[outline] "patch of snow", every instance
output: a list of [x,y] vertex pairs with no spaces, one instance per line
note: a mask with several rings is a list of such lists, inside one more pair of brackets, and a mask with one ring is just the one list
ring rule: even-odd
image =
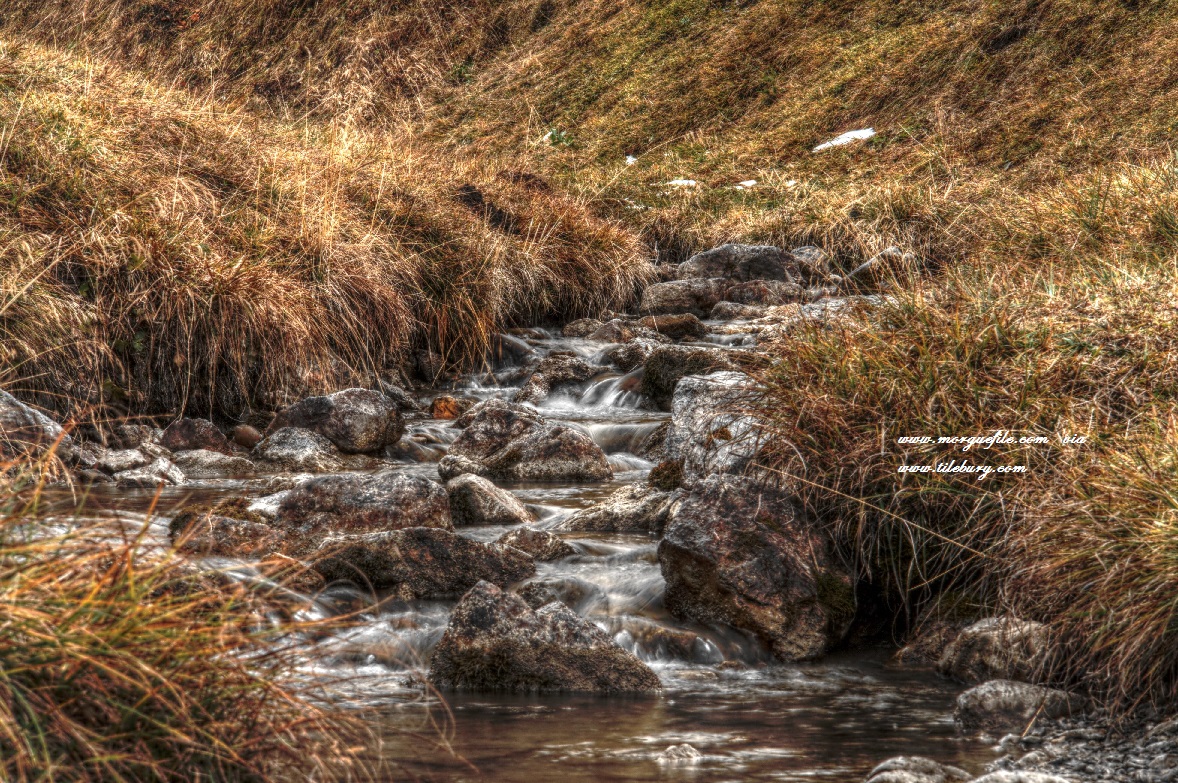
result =
[[668,186],[693,188],[697,186],[697,182],[695,180],[687,179],[675,179],[666,183]]
[[858,140],[864,140],[872,138],[876,133],[873,128],[866,128],[845,133],[831,140],[817,146],[811,151],[816,153],[831,148],[846,145]]
[[750,188],[755,186],[758,184],[757,180],[750,179],[738,183],[739,186],[743,188]]
[[637,162],[637,158],[632,155],[626,155],[625,162],[627,166],[633,165]]
[[793,180],[791,179],[785,183],[786,188],[787,187],[793,187],[797,185],[798,184],[797,180]]

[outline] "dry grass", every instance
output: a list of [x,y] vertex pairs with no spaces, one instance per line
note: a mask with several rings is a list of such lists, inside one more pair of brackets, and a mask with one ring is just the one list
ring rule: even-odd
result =
[[198,572],[170,554],[153,553],[143,537],[120,541],[108,525],[80,524],[60,533],[33,535],[26,514],[37,500],[35,488],[18,495],[5,491],[0,529],[0,622],[5,638],[0,650],[0,778],[11,781],[258,781],[299,779],[371,780],[371,769],[356,756],[368,738],[358,720],[324,707],[319,685],[295,675],[299,661],[294,646],[254,626],[261,603],[248,592]]
[[312,391],[394,377],[415,347],[431,347],[457,363],[480,355],[491,333],[513,322],[580,315],[626,302],[650,269],[632,235],[525,172],[440,156],[427,147],[356,130],[345,123],[289,125],[157,87],[117,69],[29,48],[0,51],[0,114],[5,118],[0,156],[0,277],[4,300],[2,345],[8,381],[19,376],[23,387],[91,404],[116,404],[133,411],[187,410],[239,418]]

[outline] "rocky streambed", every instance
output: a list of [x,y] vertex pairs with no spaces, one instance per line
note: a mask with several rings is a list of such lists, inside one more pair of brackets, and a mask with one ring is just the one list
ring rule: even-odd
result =
[[[756,465],[761,430],[740,404],[753,387],[745,370],[766,360],[756,346],[782,330],[849,317],[880,302],[831,273],[820,250],[727,246],[695,256],[646,289],[639,312],[568,323],[560,332],[522,328],[499,336],[485,369],[475,374],[405,389],[385,383],[302,400],[279,412],[264,431],[183,418],[162,429],[126,424],[86,438],[64,435],[53,421],[7,394],[0,398],[0,422],[11,450],[56,443],[74,481],[88,486],[83,514],[138,520],[159,499],[153,531],[195,562],[233,578],[282,588],[288,616],[347,616],[337,632],[304,640],[307,672],[333,684],[335,699],[372,709],[383,729],[386,755],[410,774],[442,780],[814,780],[928,783],[948,781],[1173,780],[1173,728],[1123,752],[1115,764],[1088,745],[1115,740],[1097,716],[1076,728],[1087,706],[1077,696],[1029,684],[1048,644],[1040,627],[1011,617],[926,625],[901,653],[859,628],[858,587],[829,541]],[[904,257],[895,252],[873,259],[852,274],[865,279]],[[62,490],[46,513],[73,514],[76,496]]]

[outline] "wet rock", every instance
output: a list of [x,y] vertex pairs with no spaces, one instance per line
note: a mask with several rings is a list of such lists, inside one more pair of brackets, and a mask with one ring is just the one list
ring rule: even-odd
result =
[[96,463],[96,469],[111,475],[132,470],[143,467],[151,461],[148,456],[138,449],[119,449],[117,450],[108,450],[99,457]]
[[766,641],[779,659],[787,661],[814,659],[844,638],[855,612],[855,594],[847,569],[832,554],[830,542],[799,514],[785,490],[760,484],[748,477],[716,475],[694,485],[676,504],[657,554],[666,583],[665,604],[675,616],[703,622],[721,622],[753,633]]
[[159,444],[173,452],[179,451],[203,449],[228,454],[233,453],[228,440],[210,420],[199,418],[182,418],[172,422],[164,431]]
[[578,388],[582,384],[598,374],[599,369],[592,366],[572,352],[554,351],[542,360],[520,390],[513,397],[514,402],[540,403],[551,394]]
[[709,316],[710,320],[719,321],[746,320],[758,319],[765,315],[768,308],[761,305],[744,304],[728,301],[723,301],[716,304]]
[[598,693],[653,692],[661,689],[657,676],[637,658],[619,647],[602,631],[561,604],[553,602],[534,612],[520,597],[506,593],[483,581],[468,592],[455,608],[449,624],[432,657],[429,678],[436,687],[447,690],[530,692],[594,692]]
[[606,352],[605,357],[608,362],[620,371],[626,373],[645,363],[653,352],[663,344],[646,338],[638,338],[629,342],[617,346]]
[[106,484],[113,484],[113,479],[107,474],[95,469],[82,469],[75,472],[78,482],[83,485]]
[[778,306],[802,300],[804,296],[804,288],[794,283],[771,281],[751,281],[746,283],[735,284],[729,287],[726,294],[726,299],[737,304],[767,306]]
[[535,565],[531,556],[515,548],[496,543],[477,542],[438,528],[410,527],[402,530],[325,538],[312,558],[313,567],[328,581],[349,581],[365,587],[393,590],[401,599],[457,597],[481,580],[505,587],[535,574]]
[[206,557],[213,556],[249,559],[266,557],[280,549],[283,537],[280,531],[264,523],[209,514],[181,514],[174,518],[169,529],[170,534],[177,551],[185,555]]
[[260,517],[269,520],[273,520],[277,518],[282,501],[288,496],[291,490],[288,489],[277,492],[273,494],[254,499],[247,504],[247,511]]
[[499,400],[488,400],[478,405],[458,421],[467,425],[439,465],[439,474],[447,480],[463,473],[474,473],[493,479],[547,481],[601,481],[612,477],[612,470],[604,453],[585,432],[566,425],[548,421],[538,413],[524,406]]
[[39,456],[56,444],[56,455],[68,463],[77,456],[78,449],[74,441],[59,424],[48,416],[21,402],[6,391],[0,390],[0,455],[11,458],[27,455]]
[[702,339],[707,333],[707,329],[695,315],[689,314],[679,314],[677,315],[659,315],[643,317],[637,322],[639,326],[647,328],[674,340],[691,339]]
[[439,420],[452,420],[460,417],[477,403],[477,399],[444,395],[436,398],[431,402],[430,413],[431,418]]
[[827,281],[831,275],[830,256],[820,248],[813,246],[803,246],[789,251],[797,265],[803,279],[808,283],[823,282]]
[[410,393],[400,386],[387,380],[382,379],[377,382],[377,391],[392,401],[399,412],[405,414],[422,412],[422,407]]
[[571,338],[584,338],[588,337],[604,325],[601,320],[590,318],[586,318],[573,321],[565,325],[562,330],[562,335]]
[[992,680],[967,690],[958,697],[954,718],[959,727],[966,732],[988,731],[992,733],[1023,732],[1035,719],[1054,720],[1082,710],[1084,701],[1079,697],[1063,691],[1011,680]]
[[608,603],[608,597],[599,586],[579,578],[563,576],[549,576],[532,579],[518,589],[518,594],[532,609],[539,609],[555,600],[580,613],[592,606],[600,606]]
[[686,376],[700,375],[722,369],[729,369],[733,367],[731,352],[718,348],[695,348],[679,346],[661,346],[651,352],[645,363],[641,391],[661,410],[671,410],[676,385]]
[[279,505],[276,521],[278,527],[322,528],[338,532],[381,532],[413,527],[452,529],[448,494],[442,486],[421,476],[410,475],[394,470],[387,470],[369,475],[347,474],[317,477],[303,482],[289,491]]
[[937,663],[938,671],[966,684],[974,684],[996,679],[1003,680],[1032,680],[1043,662],[1048,646],[1047,628],[1042,624],[1007,616],[983,619],[966,628],[951,641]]
[[155,488],[161,485],[178,485],[184,483],[185,477],[182,471],[168,459],[161,457],[142,467],[116,473],[113,477],[118,487],[127,488]]
[[670,746],[658,756],[656,760],[660,765],[677,766],[693,766],[699,763],[703,755],[691,745],[683,744]]
[[728,283],[723,278],[694,278],[654,284],[644,290],[639,309],[642,314],[647,315],[690,313],[700,317],[706,317],[717,303],[725,299]]
[[612,319],[589,335],[589,339],[599,342],[616,343],[626,343],[638,337],[638,331],[626,322],[620,319]]
[[959,768],[941,764],[928,758],[915,756],[902,756],[890,759],[880,764],[869,773],[865,783],[963,783],[972,780],[973,776]]
[[684,478],[689,481],[714,473],[743,473],[754,463],[761,446],[760,424],[755,417],[742,412],[754,388],[752,379],[741,372],[719,372],[708,375],[684,377],[676,386],[672,406],[671,426],[664,445],[665,458],[670,461],[682,461]]
[[259,462],[278,469],[305,472],[330,472],[342,470],[344,466],[342,455],[334,444],[323,436],[309,430],[292,427],[275,430],[255,446],[252,452],[252,457]]
[[577,550],[557,536],[549,531],[520,527],[505,534],[497,540],[498,544],[514,547],[531,555],[535,560],[545,562],[563,559],[577,554]]
[[162,436],[162,432],[144,424],[119,424],[114,429],[114,442],[123,449],[136,449],[146,443],[158,442]]
[[263,438],[262,433],[254,427],[246,424],[235,426],[231,432],[233,443],[247,449],[253,449]]
[[797,263],[790,253],[773,246],[727,244],[697,254],[681,265],[678,271],[679,278],[722,278],[735,281],[768,280],[793,282],[791,270],[797,268]]
[[399,411],[393,400],[378,392],[362,389],[352,388],[326,396],[306,398],[280,412],[266,430],[268,436],[283,428],[298,428],[312,431],[327,438],[343,453],[354,454],[374,453],[399,441],[404,431],[404,425]]
[[202,449],[176,452],[173,461],[188,478],[200,479],[252,475],[255,471],[254,463],[244,457],[227,455],[219,452]]
[[558,529],[565,531],[586,532],[640,532],[660,536],[670,516],[673,499],[672,493],[659,491],[647,484],[633,484],[620,489],[604,501],[588,508],[575,512],[561,522]]
[[495,486],[492,482],[480,476],[467,473],[447,482],[452,520],[455,526],[482,526],[526,524],[535,521],[534,515],[510,492]]
[[[999,770],[975,779],[972,783],[1075,783],[1071,780],[1054,774],[1030,771]],[[1161,781],[1166,778],[1157,778]]]

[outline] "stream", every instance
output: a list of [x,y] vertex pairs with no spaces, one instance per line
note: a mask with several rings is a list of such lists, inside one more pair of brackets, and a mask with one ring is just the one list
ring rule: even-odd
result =
[[[959,736],[951,717],[959,687],[926,669],[897,666],[886,648],[839,652],[813,664],[777,664],[762,644],[736,631],[676,621],[664,608],[655,539],[644,535],[561,533],[578,554],[556,562],[539,563],[533,582],[542,582],[652,668],[662,681],[664,692],[654,697],[598,697],[447,694],[444,701],[421,686],[430,653],[445,629],[454,601],[375,601],[349,588],[331,587],[315,601],[324,616],[365,603],[362,621],[327,639],[308,644],[308,671],[335,682],[335,699],[371,709],[379,718],[385,753],[404,777],[443,781],[656,781],[861,781],[875,764],[895,755],[922,755],[978,773],[996,754],[989,744]],[[644,408],[630,376],[607,372],[576,395],[551,397],[538,407],[546,417],[583,426],[609,456],[615,479],[601,484],[504,484],[537,514],[536,528],[551,528],[570,513],[598,502],[623,485],[644,479],[652,464],[632,454],[637,444],[670,416]],[[290,484],[288,476],[253,479],[196,481],[164,490],[156,513],[166,515],[187,504],[232,496],[262,496]],[[436,463],[457,433],[449,421],[411,420],[406,438],[414,444],[412,457],[397,467],[438,480]],[[509,398],[522,381],[517,368],[509,366],[467,377],[436,393]],[[538,356],[552,350],[573,351],[590,361],[603,352],[603,344],[532,329],[515,332],[516,349]],[[121,515],[144,514],[155,493],[97,488],[87,500],[89,508],[118,509]],[[504,527],[459,527],[457,534],[491,542],[507,531]],[[666,749],[687,743],[699,757],[677,760]],[[707,340],[709,345],[749,342],[728,334]]]

